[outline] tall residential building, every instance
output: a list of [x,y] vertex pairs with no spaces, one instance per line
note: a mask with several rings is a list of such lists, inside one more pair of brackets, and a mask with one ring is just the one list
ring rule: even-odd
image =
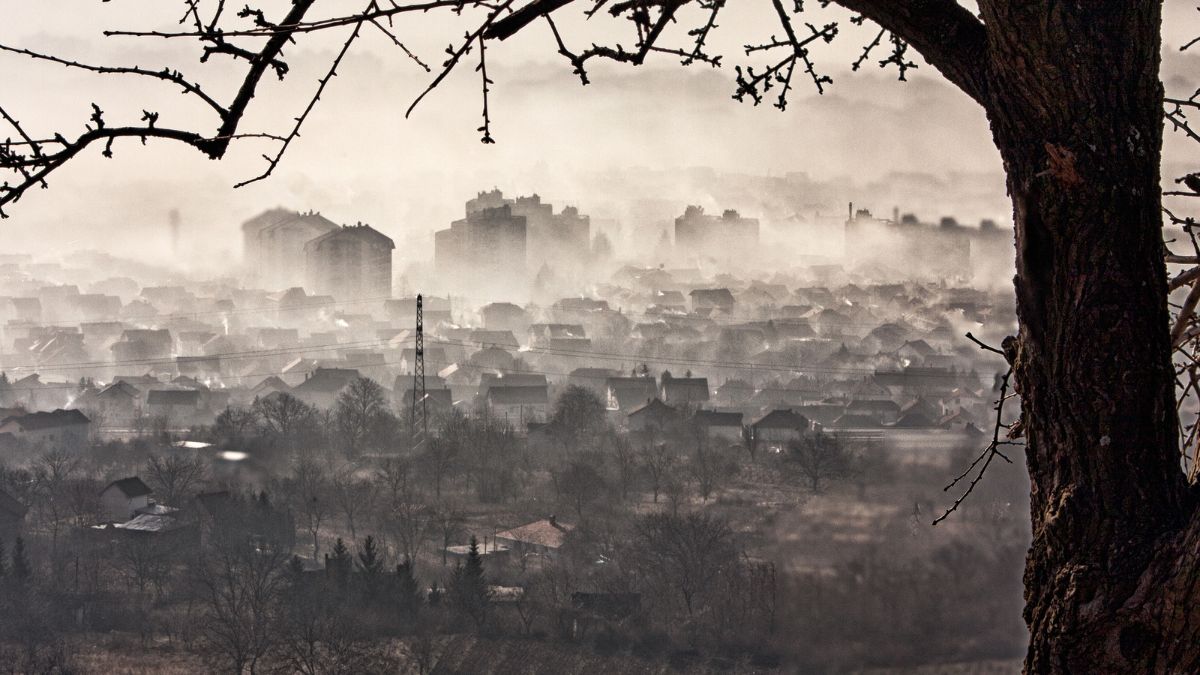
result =
[[294,218],[301,215],[292,210],[277,207],[265,211],[245,221],[241,226],[243,238],[243,260],[248,263],[260,259],[261,251],[259,244],[259,234],[265,229],[280,222]]
[[570,270],[587,261],[590,248],[590,217],[579,214],[576,207],[566,207],[558,214],[553,214],[553,205],[542,202],[539,195],[535,194],[527,197],[517,197],[512,204],[512,214],[525,217],[527,225],[528,253],[527,258],[531,266],[538,267],[545,263],[560,269]]
[[742,217],[736,210],[726,209],[721,216],[707,216],[701,206],[688,206],[683,215],[675,219],[675,246],[677,253],[690,262],[713,262],[725,264],[732,263],[745,256],[754,255],[759,242],[759,223],[758,219]]
[[435,265],[439,275],[452,289],[464,291],[477,287],[483,281],[494,289],[498,283],[507,290],[520,291],[528,287],[527,271],[548,266],[566,274],[587,262],[590,249],[590,218],[569,207],[556,214],[551,204],[543,202],[538,194],[508,199],[498,189],[480,193],[466,202],[466,217],[452,223],[450,228],[435,233]]
[[310,292],[320,295],[330,295],[339,300],[370,298],[380,299],[390,297],[392,288],[392,252],[395,247],[393,240],[367,225],[358,224],[335,229],[310,240],[303,247],[306,266],[306,287]]
[[526,285],[527,229],[525,216],[514,215],[511,204],[474,208],[484,196],[499,195],[497,191],[492,193],[480,193],[480,197],[468,203],[467,217],[453,222],[450,228],[435,232],[435,266],[438,274],[447,288],[457,291],[478,288],[478,284],[485,283],[493,289],[518,290]]
[[310,212],[302,214],[274,208],[243,224],[244,254],[244,264],[253,283],[269,290],[279,290],[302,285],[305,279],[305,244],[310,240],[337,229],[337,225],[317,212]]
[[[970,277],[973,239],[978,239],[980,230],[959,225],[953,218],[944,218],[938,223],[924,223],[912,214],[900,215],[894,211],[892,219],[875,218],[868,209],[855,209],[851,203],[844,231],[844,261],[850,267],[886,279],[909,278],[937,280],[951,278],[965,278]],[[917,267],[907,264],[919,259],[923,264]]]

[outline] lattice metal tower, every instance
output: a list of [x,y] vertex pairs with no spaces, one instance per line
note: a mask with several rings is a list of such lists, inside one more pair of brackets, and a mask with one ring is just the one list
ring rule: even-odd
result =
[[410,412],[410,432],[412,449],[417,452],[426,441],[428,432],[427,403],[426,399],[423,327],[423,296],[419,293],[416,298],[416,315],[414,351],[413,384]]

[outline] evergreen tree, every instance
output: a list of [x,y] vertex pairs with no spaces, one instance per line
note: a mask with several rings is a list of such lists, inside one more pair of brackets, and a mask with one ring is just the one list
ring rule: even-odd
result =
[[368,534],[355,562],[355,566],[359,573],[356,577],[356,581],[360,588],[364,605],[373,605],[379,601],[380,582],[383,574],[383,560],[373,536]]
[[4,545],[2,540],[0,540],[0,578],[5,577],[7,570],[7,563],[5,559],[5,552]]
[[12,568],[14,576],[19,579],[26,579],[31,575],[32,571],[25,549],[25,544],[22,537],[17,537],[14,543],[14,548],[12,554]]
[[481,555],[480,555],[476,538],[472,536],[466,563],[455,567],[448,589],[455,611],[472,619],[478,628],[482,627],[486,619],[489,606],[489,593]]
[[421,603],[419,585],[413,573],[412,561],[406,558],[404,562],[397,564],[395,576],[395,588],[396,600],[399,611],[404,615],[415,615]]
[[343,540],[339,537],[336,542],[331,554],[326,556],[326,562],[327,572],[333,575],[336,582],[343,588],[348,584],[350,574],[353,562],[353,558]]
[[288,565],[288,570],[290,581],[295,585],[299,584],[304,572],[304,566],[302,561],[298,555],[293,555]]
[[383,560],[379,553],[377,544],[373,536],[369,534],[365,540],[362,548],[358,554],[357,567],[360,573],[367,575],[378,577],[382,572],[383,568]]

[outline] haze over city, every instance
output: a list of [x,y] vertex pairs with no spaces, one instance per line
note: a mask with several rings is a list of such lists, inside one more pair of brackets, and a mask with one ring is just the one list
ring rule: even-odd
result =
[[353,6],[317,0],[60,3],[43,7],[1,0],[0,57],[6,64],[0,114],[0,670],[25,673],[871,673],[895,675],[1198,671],[1195,492],[1200,480],[1200,246],[1190,205],[1200,192],[1190,114],[1200,111],[1195,8],[1181,3],[858,0],[734,3],[717,0],[438,0]]

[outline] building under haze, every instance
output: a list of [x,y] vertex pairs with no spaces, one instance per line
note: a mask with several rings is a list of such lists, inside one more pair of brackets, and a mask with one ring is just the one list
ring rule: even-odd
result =
[[[894,213],[892,220],[877,218],[867,209],[855,209],[851,203],[845,225],[844,258],[848,267],[870,273],[872,278],[894,278],[961,279],[970,277],[972,261],[972,240],[978,238],[980,230],[964,227],[952,218],[944,218],[935,224],[921,222],[915,215]],[[909,265],[915,260],[922,264],[916,268]]]
[[262,251],[259,238],[262,231],[271,226],[299,216],[297,212],[287,209],[277,207],[263,212],[256,216],[242,223],[243,247],[243,258],[249,267],[248,272],[252,274],[257,271],[251,265],[262,260]]
[[305,286],[312,293],[332,296],[338,300],[361,299],[382,299],[390,297],[392,278],[392,252],[395,247],[393,240],[369,226],[360,223],[335,229],[308,241],[304,245],[306,275]]
[[480,283],[487,283],[491,289],[522,295],[528,286],[527,270],[532,269],[551,269],[568,278],[576,276],[590,262],[591,244],[591,225],[589,216],[580,214],[576,207],[566,207],[556,214],[552,204],[544,202],[538,194],[509,199],[496,189],[479,193],[465,203],[466,218],[453,222],[449,228],[435,233],[435,269],[444,286],[460,292],[476,292]]
[[675,219],[675,247],[678,254],[689,262],[707,262],[732,263],[743,257],[753,255],[756,251],[759,241],[759,219],[742,217],[736,210],[728,209],[719,216],[706,215],[701,206],[688,206],[683,215]]
[[304,284],[306,278],[305,263],[306,259],[305,246],[311,240],[338,229],[337,225],[317,212],[291,213],[278,209],[263,213],[243,224],[243,230],[245,263],[255,283],[269,290],[280,290]]
[[492,288],[519,289],[526,284],[527,237],[526,217],[513,214],[512,204],[504,203],[494,204],[503,199],[498,190],[488,193],[480,193],[478,197],[468,202],[466,218],[454,221],[449,228],[435,233],[435,269],[444,286],[458,290],[477,288],[477,284],[487,282]]
[[526,218],[527,238],[527,259],[538,265],[548,263],[561,269],[569,269],[578,264],[587,262],[590,250],[590,217],[580,214],[576,207],[566,207],[558,214],[553,213],[553,205],[541,201],[540,195],[534,194],[527,197],[517,197],[511,204],[512,214]]

